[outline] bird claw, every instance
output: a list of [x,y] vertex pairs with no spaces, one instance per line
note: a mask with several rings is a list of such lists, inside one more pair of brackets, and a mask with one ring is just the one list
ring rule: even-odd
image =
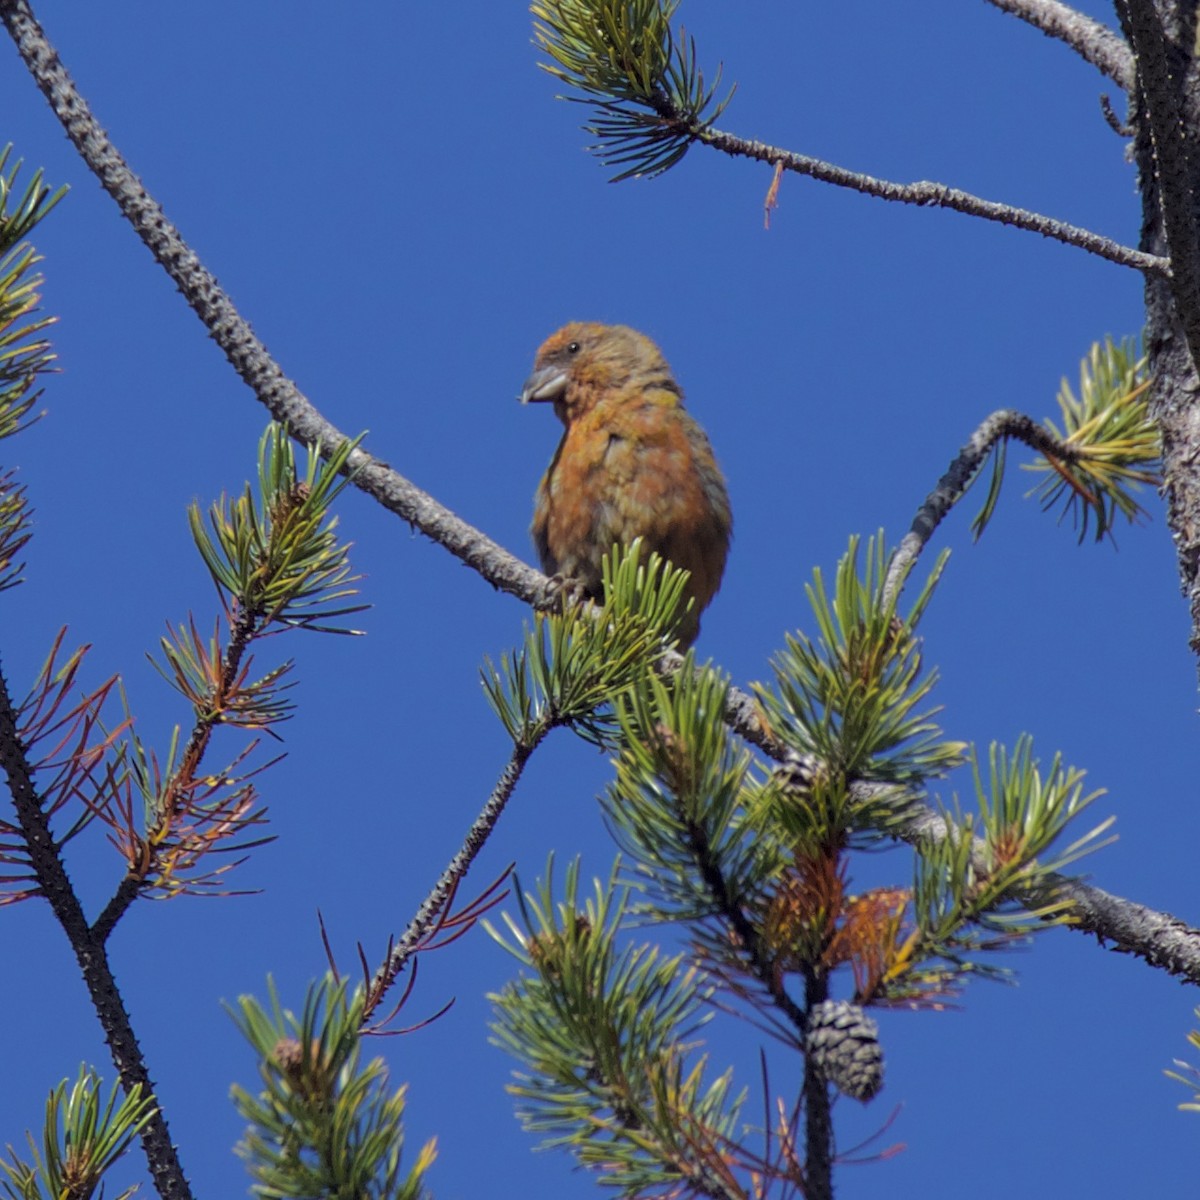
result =
[[555,609],[565,613],[568,609],[583,606],[590,598],[581,581],[561,574],[551,576],[545,592],[545,608]]

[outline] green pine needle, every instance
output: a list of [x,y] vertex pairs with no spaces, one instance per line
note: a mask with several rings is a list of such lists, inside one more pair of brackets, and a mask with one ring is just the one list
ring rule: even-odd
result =
[[363,1063],[361,1051],[364,993],[328,976],[308,989],[300,1017],[283,1009],[273,983],[269,981],[270,1008],[250,996],[242,996],[230,1014],[259,1057],[262,1089],[256,1096],[236,1084],[231,1090],[232,1101],[249,1126],[237,1148],[254,1182],[250,1193],[260,1200],[308,1200],[312,1197],[373,1197],[377,1200],[419,1200],[427,1195],[423,1178],[436,1157],[433,1141],[424,1145],[409,1171],[403,1171],[405,1088],[389,1094],[387,1069],[381,1057]]
[[[105,1173],[126,1151],[154,1114],[155,1104],[151,1098],[143,1096],[139,1085],[122,1097],[119,1085],[114,1084],[106,1101],[101,1098],[101,1082],[96,1072],[83,1065],[73,1086],[64,1079],[48,1096],[40,1148],[32,1133],[26,1134],[32,1158],[27,1162],[20,1158],[12,1146],[8,1146],[8,1161],[0,1160],[0,1188],[10,1200],[87,1200],[102,1188]],[[137,1189],[136,1184],[120,1193],[116,1200],[127,1200]]]
[[569,1148],[581,1166],[600,1172],[604,1183],[628,1198],[688,1186],[705,1195],[728,1195],[717,1187],[726,1163],[722,1153],[741,1131],[739,1116],[745,1093],[733,1096],[731,1072],[706,1079],[707,1057],[697,1053],[697,1033],[713,1017],[711,984],[679,955],[668,958],[647,944],[617,946],[617,936],[629,911],[629,890],[618,886],[616,869],[606,885],[595,880],[591,897],[581,895],[578,860],[568,868],[563,901],[554,900],[553,861],[534,891],[521,896],[520,921],[505,914],[508,938],[489,926],[489,932],[527,967],[521,977],[490,998],[494,1004],[493,1040],[523,1064],[509,1090],[517,1097],[523,1127],[543,1135],[541,1146]]
[[956,806],[944,814],[950,833],[944,838],[918,847],[912,903],[916,927],[901,964],[892,971],[879,996],[893,1004],[954,993],[970,976],[1006,978],[1010,973],[984,956],[1010,947],[1047,928],[1072,922],[1071,906],[1054,877],[1066,867],[1112,840],[1100,840],[1113,822],[1111,817],[1059,851],[1050,851],[1071,824],[1103,791],[1083,792],[1083,772],[1063,765],[1058,755],[1044,772],[1033,755],[1031,739],[1022,735],[1012,753],[996,743],[990,749],[986,781],[973,758],[973,772],[979,815],[964,813]]
[[537,0],[531,5],[536,45],[549,59],[541,67],[579,94],[563,98],[592,105],[594,117],[584,129],[599,140],[590,148],[605,164],[622,167],[614,181],[663,173],[682,158],[692,142],[718,118],[733,94],[717,101],[721,70],[709,87],[697,63],[695,45],[682,29],[676,35],[670,24],[679,0]]
[[907,616],[901,617],[885,592],[887,556],[882,535],[869,539],[861,568],[858,537],[853,538],[837,569],[831,595],[819,569],[806,589],[817,626],[815,638],[802,633],[787,637],[787,648],[774,659],[776,688],[756,687],[772,732],[800,754],[813,755],[825,765],[831,779],[915,784],[945,772],[962,761],[964,745],[944,740],[933,718],[938,710],[923,707],[936,682],[936,671],[924,672],[916,629],[947,559],[942,554]]
[[1062,431],[1052,422],[1046,422],[1054,434],[1077,450],[1079,457],[1072,462],[1042,458],[1024,468],[1044,476],[1033,490],[1046,511],[1057,506],[1075,523],[1081,543],[1093,529],[1096,540],[1111,537],[1118,515],[1133,523],[1145,514],[1136,494],[1141,487],[1157,487],[1161,481],[1161,448],[1158,430],[1149,413],[1147,359],[1130,337],[1117,344],[1110,338],[1094,344],[1081,364],[1078,398],[1065,378],[1058,393]]
[[22,165],[19,161],[10,166],[11,144],[0,150],[0,439],[11,436],[29,425],[28,415],[42,393],[34,387],[39,377],[51,369],[55,358],[49,341],[37,335],[54,323],[55,317],[36,317],[43,278],[32,270],[41,259],[25,239],[65,195],[65,186],[52,193],[44,184],[41,170],[35,173],[13,206],[9,203],[18,195],[16,181]]
[[515,743],[529,746],[553,727],[569,726],[581,737],[600,746],[611,746],[617,728],[611,705],[634,681],[648,673],[671,639],[669,633],[683,607],[687,574],[652,553],[643,563],[643,544],[638,538],[629,548],[615,546],[603,563],[604,608],[567,602],[562,613],[536,615],[532,628],[526,627],[523,647],[504,656],[497,664],[487,658],[480,677],[488,700]]
[[207,527],[198,505],[189,508],[189,522],[195,543],[216,585],[236,603],[237,611],[253,615],[257,631],[273,624],[326,632],[355,633],[359,631],[327,623],[364,610],[365,605],[343,603],[357,592],[348,556],[349,546],[336,541],[337,518],[330,515],[330,506],[349,480],[340,474],[358,441],[346,442],[326,462],[310,449],[305,476],[298,475],[291,443],[283,427],[272,422],[260,441],[258,495],[248,487],[238,498],[223,497],[209,509]]

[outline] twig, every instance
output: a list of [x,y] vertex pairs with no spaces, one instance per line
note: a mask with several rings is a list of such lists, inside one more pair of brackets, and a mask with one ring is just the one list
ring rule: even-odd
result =
[[160,835],[177,817],[186,802],[184,798],[189,787],[194,784],[197,772],[209,746],[214,730],[221,722],[221,703],[235,686],[244,656],[256,633],[260,614],[248,609],[241,609],[232,623],[231,636],[223,657],[212,710],[198,715],[173,775],[164,794],[156,825],[141,842],[141,852],[130,866],[92,927],[92,932],[98,942],[105,943],[116,925],[139,894],[146,880],[160,864],[164,843]]
[[376,1005],[426,938],[438,927],[439,920],[459,885],[493,830],[514,790],[531,755],[549,731],[548,727],[528,743],[514,744],[513,752],[490,796],[469,830],[460,848],[450,861],[411,919],[404,933],[390,949],[385,961],[377,970],[367,989]]
[[[18,730],[16,713],[5,678],[0,672],[0,767],[4,772],[40,894],[44,896],[71,945],[126,1093],[140,1085],[144,1097],[157,1096],[108,960],[103,943],[93,935],[65,869],[40,798],[33,783],[32,772]],[[192,1193],[172,1141],[165,1117],[156,1103],[140,1136],[155,1187],[162,1200],[191,1200]]]
[[[172,280],[241,378],[276,419],[285,424],[291,436],[329,456],[349,438],[324,418],[279,366],[222,289],[125,162],[95,118],[29,8],[27,0],[0,0],[0,18],[13,38],[24,61],[81,156]],[[547,579],[467,523],[385,463],[358,449],[346,461],[355,485],[476,570],[497,588],[536,606],[547,606],[552,600]]]
[[795,1029],[797,1037],[802,1039],[807,1025],[805,1011],[787,992],[763,946],[753,922],[748,918],[721,869],[703,828],[694,822],[684,819],[688,843],[697,869],[718,910],[736,936],[754,974],[777,1008],[784,1013]]
[[1072,463],[1079,458],[1078,448],[1060,440],[1028,416],[1013,410],[998,410],[983,421],[957,455],[916,513],[909,532],[902,539],[889,564],[884,586],[885,604],[894,598],[902,582],[936,529],[967,491],[997,442],[1003,439],[1015,438],[1050,458]]
[[907,184],[875,178],[817,159],[692,122],[666,101],[659,110],[665,122],[675,121],[696,140],[733,156],[743,156],[845,188],[893,202],[945,208],[1029,231],[1076,247],[1120,265],[1158,274],[1169,274],[1171,264],[1167,259],[1124,245],[1096,233],[1038,213],[982,198],[937,182],[923,181]]
[[1056,0],[986,0],[993,6],[1026,22],[1050,37],[1062,41],[1127,92],[1134,87],[1135,67],[1133,55],[1123,39],[1101,23]]
[[1101,93],[1099,98],[1102,114],[1109,127],[1119,136],[1123,138],[1128,138],[1132,136],[1134,131],[1131,125],[1121,119],[1114,110],[1110,97],[1107,93]]

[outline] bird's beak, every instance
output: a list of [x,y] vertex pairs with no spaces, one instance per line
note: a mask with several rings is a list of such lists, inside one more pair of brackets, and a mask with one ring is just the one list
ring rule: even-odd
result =
[[565,391],[568,383],[567,374],[557,366],[546,366],[533,372],[525,383],[519,398],[522,404],[533,402],[551,402],[559,400]]

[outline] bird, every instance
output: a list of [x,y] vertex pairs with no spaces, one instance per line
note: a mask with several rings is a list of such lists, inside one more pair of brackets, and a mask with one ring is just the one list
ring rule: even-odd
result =
[[684,408],[683,393],[659,347],[650,338],[628,326],[574,321],[555,332],[541,345],[520,396],[521,403],[548,402],[566,428],[537,490],[531,532],[543,571],[595,601],[602,602],[602,559],[616,543],[625,548],[640,536],[645,553],[654,552],[690,574],[684,597],[693,601],[690,610],[680,613],[674,632],[680,649],[692,645],[700,630],[700,616],[720,587],[732,535],[732,514],[726,484],[704,430]]

